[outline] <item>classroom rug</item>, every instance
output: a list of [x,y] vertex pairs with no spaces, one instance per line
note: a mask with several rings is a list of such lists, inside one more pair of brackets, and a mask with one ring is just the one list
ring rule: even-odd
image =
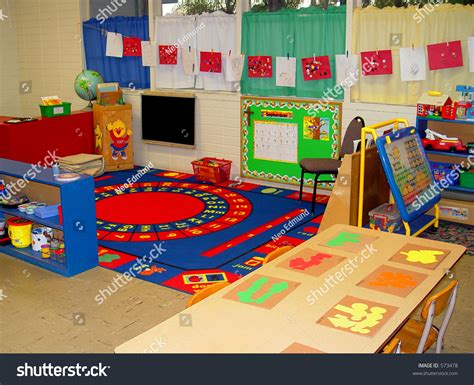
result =
[[297,245],[313,236],[317,233],[328,196],[318,196],[314,214],[310,213],[311,194],[305,193],[302,202],[298,201],[297,191],[251,183],[230,181],[220,184],[215,184],[197,181],[195,175],[165,170],[136,169],[105,174],[95,180],[96,190],[97,233],[99,241],[99,265],[123,273],[128,272],[134,277],[189,293],[193,293],[211,284],[222,281],[232,282],[260,267],[265,254],[284,245]]
[[436,230],[428,230],[419,235],[423,238],[431,239],[454,244],[458,244],[467,247],[466,255],[474,256],[474,226],[462,224],[440,220],[439,228]]

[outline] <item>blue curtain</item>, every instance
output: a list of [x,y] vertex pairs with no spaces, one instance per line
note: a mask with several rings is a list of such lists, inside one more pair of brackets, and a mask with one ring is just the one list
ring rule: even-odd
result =
[[142,67],[142,57],[126,57],[120,58],[106,57],[106,36],[100,30],[106,30],[110,32],[116,32],[128,37],[137,37],[143,40],[149,40],[148,16],[141,17],[111,17],[107,19],[101,24],[97,19],[93,18],[83,23],[83,30],[86,61],[87,69],[99,72],[103,77],[106,82],[119,82],[120,86],[139,89],[140,88],[150,88],[150,75],[148,67]]

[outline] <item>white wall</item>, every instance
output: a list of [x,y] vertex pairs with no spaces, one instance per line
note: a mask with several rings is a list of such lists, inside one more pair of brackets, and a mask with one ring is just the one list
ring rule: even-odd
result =
[[[0,40],[1,58],[2,65],[5,60],[9,60],[7,70],[3,69],[1,74],[2,84],[6,81],[9,85],[7,93],[2,89],[2,98],[12,99],[13,105],[2,104],[1,113],[6,115],[35,116],[40,114],[38,106],[41,102],[41,96],[58,95],[64,101],[73,102],[72,109],[80,109],[86,106],[87,102],[83,101],[76,96],[73,86],[74,79],[82,69],[82,42],[80,29],[80,0],[1,0],[14,10],[7,20],[12,23],[10,29],[6,28],[4,22],[0,22],[1,33]],[[32,81],[32,92],[27,94],[19,94],[19,81]],[[19,108],[14,105],[17,98],[19,99]],[[4,34],[5,30],[9,33],[9,39]],[[11,48],[5,51],[4,47]],[[10,53],[5,56],[4,52]]]
[[0,115],[14,115],[12,116],[22,115],[20,105],[19,82],[17,66],[18,68],[17,42],[16,33],[16,8],[14,2],[6,0],[0,0],[0,8],[3,11],[4,19],[0,21]]

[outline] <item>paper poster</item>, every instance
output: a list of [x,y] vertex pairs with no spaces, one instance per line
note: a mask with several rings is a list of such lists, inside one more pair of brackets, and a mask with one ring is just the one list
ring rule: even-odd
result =
[[142,41],[141,43],[142,57],[142,65],[145,66],[152,67],[156,66],[156,62],[155,45],[150,42],[151,41]]
[[401,81],[419,81],[426,80],[426,60],[424,47],[420,47],[416,48],[400,48],[400,65]]
[[309,116],[305,116],[303,123],[303,135],[304,139],[318,140],[329,141],[329,119]]
[[264,121],[255,121],[254,124],[254,157],[257,159],[273,160],[286,162],[297,163],[298,159],[298,155],[297,151],[298,147],[298,124],[290,123],[284,123]]
[[335,55],[336,63],[336,84],[337,84],[347,89],[353,86],[357,82],[359,77],[358,62],[358,56],[353,54],[348,55]]
[[138,57],[142,55],[141,46],[141,39],[133,37],[124,37],[123,40],[123,56],[128,57]]
[[273,76],[273,72],[272,57],[270,56],[248,56],[248,78],[267,78]]
[[461,47],[461,40],[435,44],[427,45],[428,56],[429,70],[435,70],[459,67],[463,66],[462,52]]
[[383,50],[379,51],[373,51],[361,52],[361,57],[362,75],[364,76],[385,75],[392,74],[392,54],[391,50]]
[[107,32],[106,47],[106,56],[111,57],[115,57],[122,58],[123,56],[123,39],[121,34],[112,32]]
[[189,76],[197,74],[196,49],[192,48],[190,46],[181,50],[183,63],[183,68],[185,75]]
[[178,48],[174,45],[159,45],[158,49],[159,59],[159,64],[162,65],[176,65],[177,63]]
[[241,54],[228,54],[226,58],[225,73],[225,80],[229,82],[240,82],[243,70],[245,55]]
[[469,70],[470,72],[474,72],[474,36],[467,38],[468,51],[469,65]]
[[296,58],[292,57],[276,57],[276,85],[286,87],[295,87],[296,79]]
[[200,71],[210,73],[222,73],[222,56],[221,52],[206,52],[200,51]]
[[313,80],[317,80],[331,78],[331,70],[328,56],[318,56],[314,57],[302,58],[302,64],[303,76],[305,81]]

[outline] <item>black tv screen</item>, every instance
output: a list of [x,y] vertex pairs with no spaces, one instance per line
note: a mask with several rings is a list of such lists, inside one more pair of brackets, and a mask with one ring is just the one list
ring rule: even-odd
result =
[[168,144],[172,146],[195,146],[195,99],[194,95],[188,97],[184,96],[148,95],[144,94],[142,97],[142,139],[145,141],[159,142],[162,144]]

